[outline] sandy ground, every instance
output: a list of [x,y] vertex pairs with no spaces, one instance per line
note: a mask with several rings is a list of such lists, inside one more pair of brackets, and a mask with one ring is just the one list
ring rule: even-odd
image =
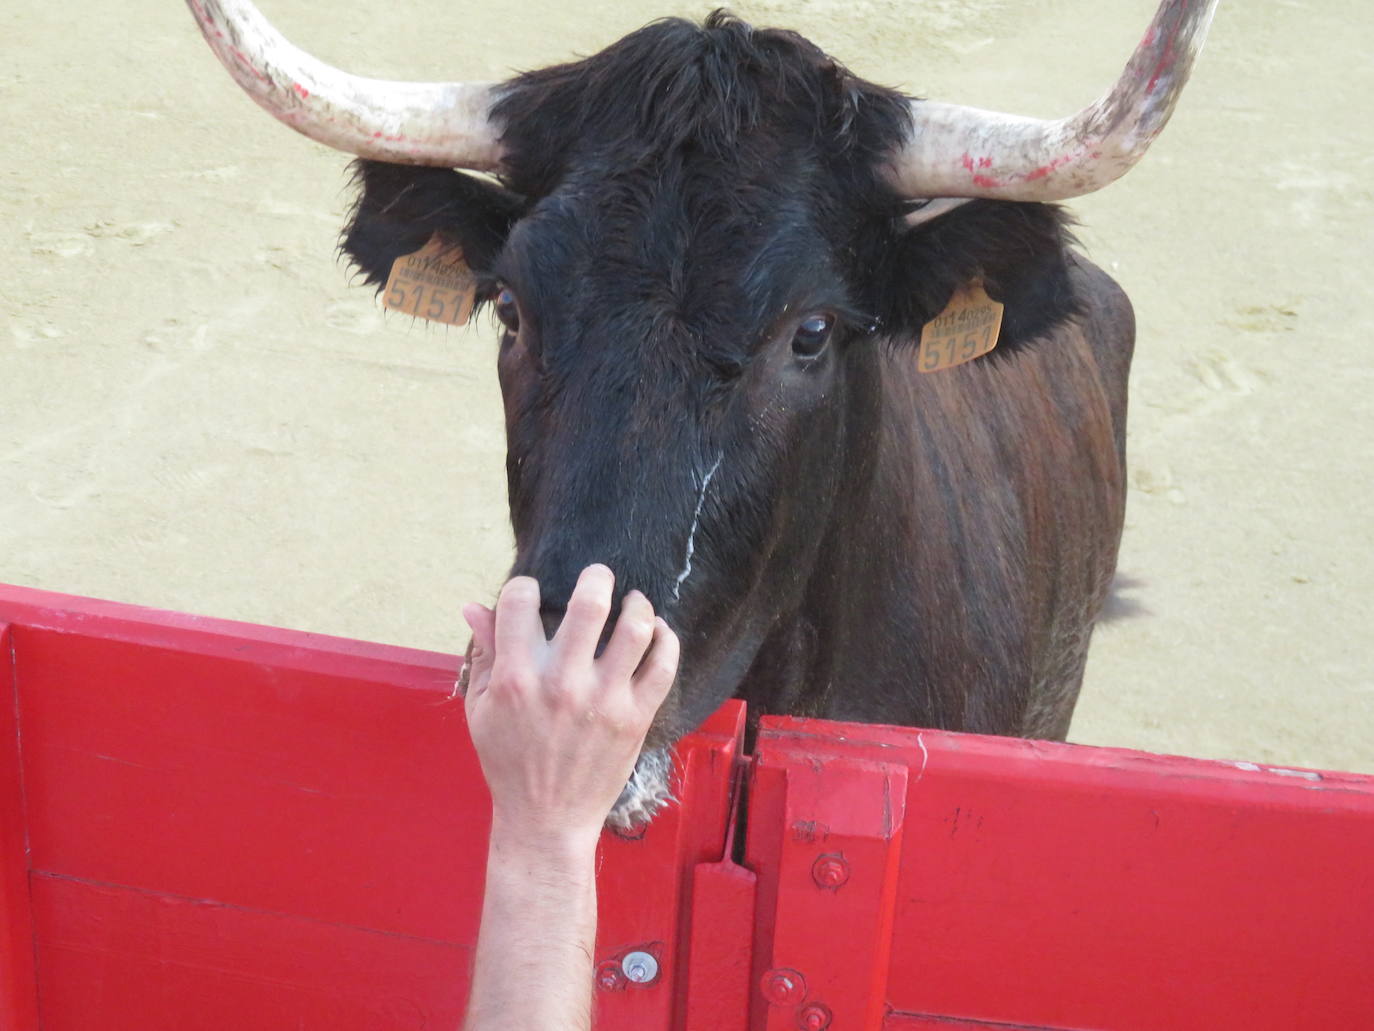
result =
[[[345,158],[283,130],[246,99],[214,61],[178,0],[63,5],[20,2],[0,10],[0,580],[169,608],[445,650],[462,648],[458,603],[491,595],[510,559],[492,329],[446,330],[383,315],[334,258],[345,205]],[[1128,587],[1096,641],[1073,739],[1183,753],[1374,772],[1374,530],[1374,365],[1370,359],[1374,206],[1374,12],[1352,0],[1226,0],[1183,106],[1153,152],[1127,180],[1075,205],[1087,250],[1129,289],[1141,323],[1130,429],[1131,497],[1121,571]],[[1153,0],[915,0],[759,0],[737,8],[749,20],[798,28],[865,76],[935,98],[1056,116],[1085,104],[1114,76],[1150,18]],[[312,3],[266,0],[262,6],[292,40],[357,73],[406,78],[488,78],[595,50],[658,14],[702,15],[707,7],[673,3]]]

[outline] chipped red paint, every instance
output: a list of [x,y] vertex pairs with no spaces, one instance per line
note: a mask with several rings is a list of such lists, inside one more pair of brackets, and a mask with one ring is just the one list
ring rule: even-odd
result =
[[988,157],[982,157],[978,159],[977,164],[979,168],[987,168],[991,167],[993,163],[992,158]]
[[973,181],[975,185],[986,188],[999,188],[1005,185],[1005,181],[1000,179],[981,174],[974,174]]
[[962,155],[961,162],[963,167],[971,172],[974,168],[974,163],[971,156],[967,151]]
[[294,83],[293,86],[294,91],[303,99],[308,99],[310,95],[310,91],[305,87],[299,83]]

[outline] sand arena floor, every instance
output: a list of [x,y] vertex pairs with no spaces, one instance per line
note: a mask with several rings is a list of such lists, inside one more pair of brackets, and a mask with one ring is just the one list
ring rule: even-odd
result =
[[[127,0],[117,4],[5,4],[0,21],[0,580],[181,610],[447,650],[463,647],[459,603],[492,596],[511,557],[504,501],[503,443],[491,324],[451,331],[384,315],[334,257],[347,202],[345,158],[283,130],[245,98],[216,63],[177,0]],[[1374,771],[1374,401],[1370,268],[1374,255],[1374,13],[1340,0],[1225,0],[1197,72],[1169,129],[1137,171],[1102,193],[1074,204],[1087,251],[1126,285],[1140,325],[1130,427],[1131,489],[1117,618],[1099,630],[1072,739],[1189,754]],[[736,8],[752,22],[796,27],[864,76],[927,96],[1039,115],[1060,115],[1090,101],[1116,74],[1153,13],[1153,0],[912,0],[759,0]],[[595,50],[656,15],[706,13],[683,3],[326,3],[263,0],[263,9],[294,42],[357,73],[400,78],[492,78]]]

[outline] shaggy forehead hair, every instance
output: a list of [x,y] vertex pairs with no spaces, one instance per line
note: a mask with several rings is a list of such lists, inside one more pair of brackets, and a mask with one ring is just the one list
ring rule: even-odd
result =
[[756,29],[722,11],[715,11],[700,25],[679,18],[656,21],[584,60],[526,73],[508,82],[493,115],[507,127],[503,136],[515,189],[532,196],[547,193],[571,164],[582,166],[591,154],[613,154],[620,169],[642,165],[683,151],[726,162],[738,171],[740,159],[768,149],[814,142],[822,151],[852,168],[874,168],[910,129],[909,106],[901,94],[861,81],[796,32]]

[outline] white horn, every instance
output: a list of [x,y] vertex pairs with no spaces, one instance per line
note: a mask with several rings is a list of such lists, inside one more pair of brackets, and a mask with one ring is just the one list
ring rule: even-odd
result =
[[1058,120],[1027,118],[944,103],[916,101],[912,102],[913,133],[892,160],[889,179],[902,196],[984,198],[1026,201],[1057,201],[1092,193],[1120,177],[1136,163],[1168,121],[1205,39],[1218,0],[1163,0],[1146,34],[1115,86],[1100,100],[1072,117]]
[[280,35],[248,0],[186,0],[207,42],[236,81],[256,102],[282,122],[320,143],[359,156],[398,163],[495,171],[501,163],[499,133],[487,115],[494,98],[489,83],[417,83],[368,79],[345,73],[306,54]]

